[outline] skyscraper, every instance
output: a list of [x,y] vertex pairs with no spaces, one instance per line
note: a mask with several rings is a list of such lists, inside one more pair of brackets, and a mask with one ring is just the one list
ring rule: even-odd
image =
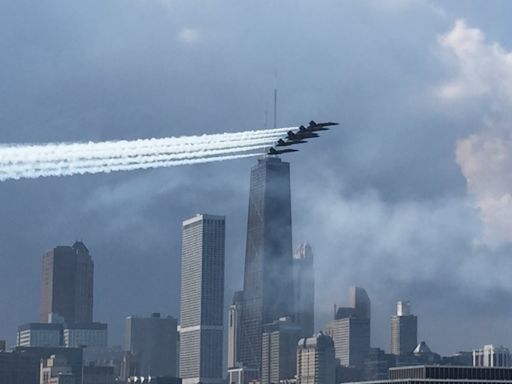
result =
[[183,223],[182,256],[181,291],[180,353],[180,376],[184,384],[207,383],[221,383],[223,379],[222,365],[223,323],[224,267],[225,245],[225,217],[199,214]]
[[310,338],[304,338],[300,339],[297,349],[297,384],[334,384],[336,367],[335,356],[335,351],[333,341],[330,337],[321,332]]
[[311,247],[308,243],[303,243],[298,248],[294,254],[293,267],[295,302],[296,307],[295,312],[295,322],[302,328],[301,337],[312,337],[314,332],[314,305],[315,283],[313,257],[313,253]]
[[176,377],[176,364],[177,338],[177,320],[170,316],[166,318],[161,317],[159,313],[154,313],[149,317],[140,317],[130,316],[126,318],[125,343],[125,350],[131,353],[136,367],[133,373],[139,375],[168,376]]
[[335,314],[335,318],[331,324],[327,327],[326,332],[333,338],[336,354],[336,358],[340,360],[341,365],[347,367],[363,368],[364,362],[370,351],[370,327],[371,307],[369,298],[366,292],[363,288],[355,287],[351,287],[349,291],[349,307],[339,307]]
[[293,379],[296,373],[296,359],[297,343],[300,337],[301,329],[299,326],[293,323],[291,318],[285,317],[264,326],[262,337],[262,353],[261,384],[279,383],[280,380]]
[[246,367],[261,368],[261,358],[262,326],[284,316],[292,315],[294,310],[292,271],[292,238],[290,188],[290,175],[289,164],[276,157],[265,157],[258,160],[258,164],[251,169],[250,189],[247,234],[243,297],[242,320],[241,324],[243,341],[241,345],[240,356],[241,361]]
[[391,353],[395,355],[401,355],[410,353],[414,350],[418,343],[417,336],[417,317],[411,313],[411,304],[407,301],[397,301],[397,310],[396,315],[392,316],[391,321]]
[[243,291],[237,291],[234,295],[232,304],[230,306],[228,312],[228,351],[227,364],[228,368],[232,368],[237,366],[239,361],[239,353],[241,341],[241,314],[243,295]]
[[82,241],[77,241],[71,246],[59,246],[43,255],[42,285],[41,322],[48,322],[49,314],[59,314],[68,324],[83,323],[90,323],[93,319],[93,283],[94,265],[88,249]]

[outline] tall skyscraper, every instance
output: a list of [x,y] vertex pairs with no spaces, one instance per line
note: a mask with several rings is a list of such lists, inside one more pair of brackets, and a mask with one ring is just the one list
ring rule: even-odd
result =
[[289,164],[276,157],[265,157],[258,160],[258,164],[251,169],[250,191],[249,202],[243,298],[242,317],[242,342],[240,352],[240,360],[246,367],[261,368],[261,356],[262,326],[284,316],[292,315],[294,310],[294,303],[292,272],[292,238]]
[[182,257],[181,290],[180,354],[180,376],[184,384],[209,383],[221,383],[223,379],[222,363],[223,327],[223,313],[225,238],[225,220],[223,216],[204,215],[199,214],[192,218],[183,222]]
[[170,376],[175,377],[177,373],[176,366],[177,336],[177,320],[170,316],[166,318],[161,317],[159,313],[154,313],[149,317],[140,317],[130,316],[126,318],[125,343],[125,350],[131,353],[133,361],[130,363],[136,367],[132,373],[139,375]]
[[278,383],[282,380],[293,379],[296,373],[296,359],[297,343],[300,337],[301,329],[298,325],[294,324],[291,318],[285,317],[264,326],[262,337],[262,355],[261,384],[265,384]]
[[94,265],[88,250],[82,241],[77,241],[71,246],[59,246],[43,255],[42,286],[41,321],[48,322],[49,315],[56,314],[64,318],[65,322],[70,324],[81,323],[90,323],[93,319],[93,283]]
[[239,362],[239,353],[241,341],[241,315],[243,295],[243,291],[237,291],[234,295],[232,304],[230,306],[228,312],[228,351],[227,364],[228,368],[237,367]]
[[363,369],[364,362],[370,351],[370,328],[371,306],[369,298],[366,292],[363,288],[355,287],[351,287],[349,291],[349,307],[339,307],[335,314],[335,318],[331,324],[327,327],[326,332],[333,338],[336,354],[336,358],[340,360],[341,365],[347,367],[353,367]]
[[335,379],[336,366],[335,357],[335,351],[333,341],[330,337],[321,332],[310,338],[304,338],[300,339],[297,349],[297,384],[335,384]]
[[395,355],[401,355],[410,353],[414,350],[418,343],[417,336],[417,317],[411,313],[411,304],[407,301],[397,301],[397,310],[396,315],[392,316],[391,321],[391,353]]
[[307,243],[302,243],[294,253],[293,267],[294,287],[296,311],[295,314],[295,322],[302,328],[301,337],[312,337],[314,332],[314,306],[315,282],[314,271],[313,254],[311,246]]

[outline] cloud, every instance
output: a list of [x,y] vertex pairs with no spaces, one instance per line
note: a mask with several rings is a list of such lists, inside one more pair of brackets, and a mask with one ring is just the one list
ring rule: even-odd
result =
[[503,242],[512,242],[512,123],[512,116],[509,112],[512,106],[512,54],[498,44],[486,41],[485,35],[478,29],[468,27],[465,21],[459,19],[450,32],[439,38],[440,45],[451,53],[452,63],[456,69],[455,79],[444,84],[439,89],[441,98],[448,102],[477,102],[477,107],[482,110],[480,131],[456,142],[456,160],[466,180],[468,189],[481,213],[481,218],[484,228],[482,240],[487,244],[495,246]]
[[179,42],[180,42],[187,45],[194,45],[200,43],[203,37],[202,33],[197,29],[193,28],[183,28],[178,34],[177,38]]

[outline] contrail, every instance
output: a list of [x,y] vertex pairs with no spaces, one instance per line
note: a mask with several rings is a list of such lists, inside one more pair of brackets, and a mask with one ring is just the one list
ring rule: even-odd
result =
[[261,155],[289,130],[295,129],[295,127],[228,133],[177,137],[81,143],[54,143],[39,145],[0,145],[0,182],[11,179],[32,178],[51,176],[65,176],[77,174],[94,173],[153,168],[227,160]]

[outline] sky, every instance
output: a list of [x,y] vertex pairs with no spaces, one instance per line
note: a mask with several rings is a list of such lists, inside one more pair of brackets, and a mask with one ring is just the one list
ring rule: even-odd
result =
[[[349,285],[365,287],[372,302],[372,346],[390,350],[390,320],[397,300],[409,300],[419,319],[419,337],[438,353],[448,354],[492,343],[512,346],[508,324],[512,315],[512,230],[512,29],[508,19],[512,6],[509,1],[304,1],[277,1],[117,0],[84,2],[0,0],[0,144],[117,140],[253,130],[271,125],[273,89],[278,88],[278,126],[293,126],[314,120],[338,121],[341,125],[286,158],[291,164],[293,231],[294,245],[307,240],[315,251],[317,329],[322,329],[332,317],[333,304],[344,305]],[[95,261],[95,320],[109,323],[110,344],[121,344],[125,316],[155,313],[179,316],[181,222],[198,212],[226,215],[226,304],[242,285],[250,169],[255,163],[254,158],[235,161],[130,172],[1,182],[0,190],[0,336],[13,345],[18,325],[38,319],[42,254],[57,245],[68,245],[83,239]]]

